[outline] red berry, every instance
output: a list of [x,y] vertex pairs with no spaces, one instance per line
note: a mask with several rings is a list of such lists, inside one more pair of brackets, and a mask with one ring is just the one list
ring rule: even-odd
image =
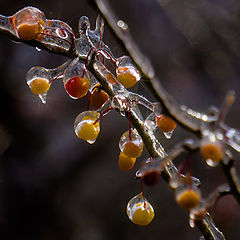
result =
[[88,78],[78,77],[80,76],[76,76],[68,80],[65,84],[65,88],[68,94],[73,98],[80,98],[84,97],[87,93],[89,89],[90,85],[90,80]]

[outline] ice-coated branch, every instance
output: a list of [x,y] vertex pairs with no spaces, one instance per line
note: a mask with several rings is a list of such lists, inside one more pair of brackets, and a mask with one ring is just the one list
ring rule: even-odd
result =
[[[181,106],[177,103],[173,97],[169,95],[162,85],[160,80],[155,73],[154,68],[149,60],[141,51],[136,43],[132,37],[128,28],[123,26],[127,25],[122,23],[123,21],[118,18],[111,7],[108,0],[95,0],[96,4],[106,20],[109,25],[113,30],[117,37],[121,40],[124,45],[126,49],[142,72],[143,76],[149,80],[151,84],[150,85],[157,98],[162,105],[164,111],[168,114],[177,122],[186,129],[194,133],[199,137],[201,137],[201,123],[209,121],[211,117],[206,114],[201,114],[185,106]],[[229,183],[233,190],[232,192],[237,201],[240,203],[240,186],[235,166],[230,167],[226,164],[222,164],[223,169],[228,179]],[[233,140],[230,145],[239,152],[239,131],[236,129],[231,129],[227,126],[222,123],[219,126],[229,130],[226,135],[230,134],[229,141]]]

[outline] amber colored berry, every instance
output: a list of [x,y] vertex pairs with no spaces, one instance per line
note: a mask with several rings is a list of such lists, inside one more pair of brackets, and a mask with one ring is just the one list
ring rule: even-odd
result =
[[145,173],[144,174],[142,178],[143,182],[143,183],[149,186],[153,186],[153,185],[157,184],[158,180],[159,180],[160,176],[159,172],[155,171],[149,171]]
[[65,84],[65,88],[67,92],[71,97],[76,98],[80,98],[84,97],[87,93],[90,87],[90,80],[88,78],[78,77],[80,76],[76,76],[68,80]]
[[154,213],[153,209],[150,205],[149,203],[139,203],[137,204],[136,205],[136,209],[132,216],[132,221],[133,223],[141,226],[145,226],[149,224],[150,224],[154,217]]
[[95,88],[91,94],[90,100],[90,104],[95,108],[98,109],[109,99],[109,95],[103,90],[98,88],[98,87],[96,88]]
[[132,169],[136,161],[136,158],[133,158],[129,157],[123,153],[121,152],[120,151],[118,163],[120,169],[127,172],[128,171]]
[[162,116],[156,117],[156,122],[159,129],[163,132],[168,132],[173,131],[176,127],[177,125],[175,121],[171,118],[164,114],[160,115]]
[[139,75],[138,70],[132,67],[119,67],[117,70],[117,79],[124,87],[129,88],[135,85],[139,79]]
[[114,84],[116,84],[117,83],[112,74],[111,73],[107,73],[106,76],[107,79],[109,83]]
[[202,146],[200,150],[202,155],[205,160],[209,159],[213,161],[214,162],[219,162],[223,157],[223,153],[221,148],[219,144],[209,143],[207,143]]
[[177,200],[178,205],[187,210],[190,210],[198,206],[198,205],[200,201],[200,197],[198,193],[191,189],[187,189],[180,192],[178,193],[176,197],[176,202]]
[[20,39],[27,40],[31,40],[36,39],[38,34],[42,32],[44,28],[43,29],[43,25],[39,22],[37,22],[32,24],[28,23],[23,23],[17,27],[17,32]]
[[143,145],[138,145],[133,142],[134,141],[129,141],[124,144],[123,153],[129,157],[134,158],[135,158],[139,157],[142,153],[143,149]]
[[36,95],[40,95],[48,91],[50,87],[49,81],[47,79],[43,78],[37,78],[33,80],[29,83],[30,91],[31,89],[32,93]]
[[97,122],[96,124],[95,122],[97,119],[92,116],[85,116],[79,124],[76,131],[77,136],[82,139],[86,141],[92,141],[96,140],[97,137],[100,131],[100,124]]

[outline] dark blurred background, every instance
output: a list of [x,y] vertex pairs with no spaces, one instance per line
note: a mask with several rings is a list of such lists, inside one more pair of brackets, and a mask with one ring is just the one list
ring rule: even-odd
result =
[[[66,58],[35,49],[29,46],[12,42],[6,36],[0,35],[0,105],[1,109],[0,130],[0,239],[68,240],[147,239],[199,239],[201,232],[188,226],[188,214],[176,205],[173,194],[165,182],[161,180],[155,187],[144,187],[145,195],[155,208],[155,219],[148,227],[140,227],[132,224],[125,212],[127,201],[140,192],[140,184],[135,179],[135,171],[141,166],[141,161],[148,157],[147,152],[141,157],[132,171],[125,173],[118,169],[117,161],[119,152],[118,143],[121,134],[128,129],[128,121],[113,111],[101,121],[101,132],[94,146],[76,138],[73,129],[73,123],[76,116],[87,108],[87,97],[77,101],[69,98],[64,89],[61,81],[56,81],[49,92],[47,104],[43,105],[38,98],[32,95],[26,83],[25,74],[33,66],[43,66],[47,68],[54,68],[65,62]],[[210,105],[220,106],[227,90],[234,89],[237,93],[237,98],[225,122],[231,126],[239,129],[240,103],[240,2],[236,0],[204,0],[200,1],[190,0],[120,0],[111,3],[116,14],[128,24],[132,34],[145,55],[151,60],[162,83],[178,102],[200,111],[206,111]],[[11,0],[0,0],[0,14],[9,15],[28,5],[38,7],[50,19],[60,19],[68,23],[77,34],[78,18],[87,14],[93,27],[98,13],[92,1],[83,0],[53,1],[29,1]],[[236,201],[230,196],[221,199],[212,211],[216,224],[226,235],[227,239],[238,240],[240,235],[240,208]],[[197,152],[192,158],[192,173],[202,181],[203,196],[207,196],[215,187],[226,181],[220,167],[208,168]],[[115,56],[121,56],[126,52],[107,25],[103,39],[110,47]],[[170,141],[159,135],[164,148],[168,149],[176,142],[191,135],[178,127]],[[144,94],[150,101],[155,101],[152,94],[143,81],[131,90]],[[183,156],[176,160],[176,166],[185,158]],[[233,151],[235,157],[239,162],[239,154]]]

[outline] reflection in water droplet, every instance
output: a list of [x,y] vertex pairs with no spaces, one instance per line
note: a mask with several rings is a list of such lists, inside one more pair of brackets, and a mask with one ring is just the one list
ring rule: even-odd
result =
[[45,94],[38,95],[41,100],[42,103],[45,104],[46,104],[46,101],[47,93],[43,93]]
[[174,131],[170,131],[168,132],[163,132],[164,136],[168,139],[170,139],[171,138]]
[[117,23],[118,26],[123,30],[127,30],[128,29],[128,25],[122,20],[119,20]]

